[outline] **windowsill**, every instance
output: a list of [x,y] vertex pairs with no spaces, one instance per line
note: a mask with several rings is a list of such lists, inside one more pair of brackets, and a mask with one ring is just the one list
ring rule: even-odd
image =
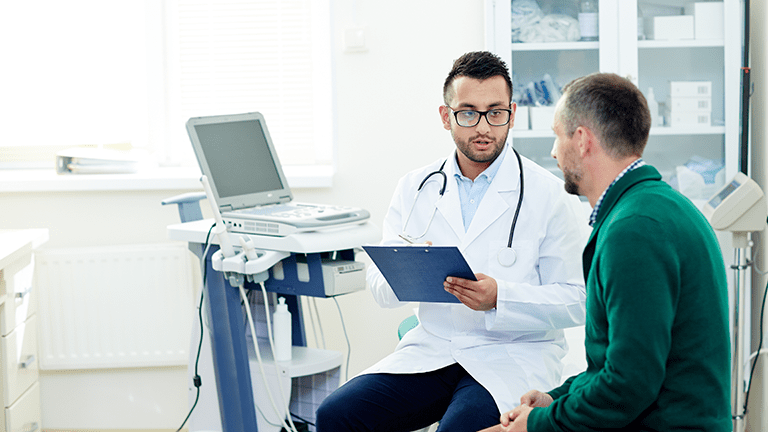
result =
[[[78,191],[129,191],[152,190],[203,190],[199,181],[200,173],[198,168],[167,167],[150,169],[128,174],[71,174],[57,175],[54,168],[46,169],[8,169],[0,170],[0,192],[55,192]],[[332,186],[333,167],[329,165],[321,166],[283,166],[289,184],[292,189],[305,188],[328,188]]]

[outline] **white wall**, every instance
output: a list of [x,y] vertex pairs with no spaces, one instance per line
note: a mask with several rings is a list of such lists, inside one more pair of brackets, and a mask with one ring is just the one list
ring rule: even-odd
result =
[[[443,129],[438,115],[443,81],[454,59],[466,51],[484,49],[483,2],[479,0],[368,1],[339,0],[332,2],[337,167],[333,189],[303,189],[294,191],[297,200],[356,205],[371,210],[373,223],[380,226],[397,179],[406,172],[449,154],[453,146],[449,133]],[[40,377],[43,396],[43,428],[159,428],[176,429],[186,415],[187,401],[187,373],[185,367],[147,370],[45,373]],[[164,242],[168,241],[165,226],[179,221],[175,208],[159,206],[162,199],[185,191],[160,190],[148,192],[101,192],[11,193],[0,195],[0,228],[50,228],[48,248]],[[397,341],[397,324],[412,313],[409,307],[384,311],[374,303],[367,291],[339,297],[352,347],[349,371],[351,377],[392,351]],[[318,300],[329,349],[347,352],[333,300]],[[349,54],[343,52],[342,40],[344,30],[351,27],[364,27],[368,52]],[[68,401],[66,410],[53,407],[63,396]]]

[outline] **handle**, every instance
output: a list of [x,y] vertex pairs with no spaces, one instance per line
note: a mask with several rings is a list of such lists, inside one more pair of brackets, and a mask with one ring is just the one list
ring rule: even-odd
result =
[[31,366],[34,362],[35,360],[35,356],[33,355],[29,355],[24,361],[19,363],[19,369],[26,369]]

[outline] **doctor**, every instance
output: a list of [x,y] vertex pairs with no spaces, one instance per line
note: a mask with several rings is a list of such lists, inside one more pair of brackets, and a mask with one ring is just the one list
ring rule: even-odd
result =
[[[394,352],[328,396],[318,409],[316,422],[318,432],[369,431],[412,431],[440,421],[439,431],[475,431],[498,423],[500,413],[509,410],[532,385],[550,389],[560,383],[561,361],[567,349],[562,329],[585,323],[585,292],[579,255],[587,240],[586,216],[578,199],[565,193],[562,181],[528,159],[518,156],[505,141],[514,122],[515,104],[511,102],[512,85],[505,63],[489,52],[471,52],[457,59],[444,84],[444,105],[439,108],[444,128],[451,132],[457,150],[427,166],[410,173],[400,180],[385,218],[382,245],[404,244],[403,238],[459,247],[479,281],[447,278],[444,289],[456,296],[462,303],[419,303],[419,325],[404,336]],[[374,298],[383,307],[402,306],[376,266],[369,266],[367,279]],[[416,199],[417,188],[428,177]]]

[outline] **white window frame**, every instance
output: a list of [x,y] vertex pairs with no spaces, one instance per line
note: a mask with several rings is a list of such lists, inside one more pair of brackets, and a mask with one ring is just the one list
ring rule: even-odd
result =
[[[180,0],[145,0],[140,4],[147,19],[144,27],[136,32],[137,41],[146,47],[146,55],[137,62],[146,61],[146,65],[139,65],[135,76],[140,90],[136,96],[135,121],[136,126],[131,141],[132,146],[146,149],[154,152],[161,166],[196,166],[183,123],[168,126],[178,109],[178,105],[174,101],[176,89],[171,83],[179,75],[173,64],[176,55],[170,47],[175,42],[169,33],[173,28],[172,15]],[[333,139],[334,134],[331,65],[330,0],[305,0],[312,13],[312,39],[314,46],[312,52],[312,64],[319,72],[313,75],[313,94],[310,104],[312,114],[308,129],[311,133],[312,149],[314,160],[306,165],[291,163],[291,154],[279,154],[289,178],[295,173],[310,172],[314,177],[332,174],[334,162]],[[53,145],[48,141],[17,146],[2,147],[3,155],[0,159],[0,168],[16,168],[53,167],[55,152],[71,144]],[[41,127],[45,127],[45,117],[51,115],[66,115],[67,113],[45,112],[46,105],[42,103],[37,114]],[[83,7],[107,3],[101,0],[80,0]],[[82,144],[111,144],[118,148],[126,148],[125,143],[109,142],[97,143],[85,142]],[[276,147],[280,153],[281,143],[270,126]],[[44,10],[47,2],[57,2],[53,0],[39,0],[36,5]],[[279,123],[282,119],[271,119],[267,116],[268,125]],[[268,107],[263,108],[254,106],[254,111],[269,111]],[[43,161],[37,160],[42,151],[46,152]],[[0,8],[7,11],[15,1]],[[6,106],[5,113],[11,112],[13,108]],[[218,2],[208,1],[203,3],[214,4]],[[55,33],[47,37],[56,38]]]

